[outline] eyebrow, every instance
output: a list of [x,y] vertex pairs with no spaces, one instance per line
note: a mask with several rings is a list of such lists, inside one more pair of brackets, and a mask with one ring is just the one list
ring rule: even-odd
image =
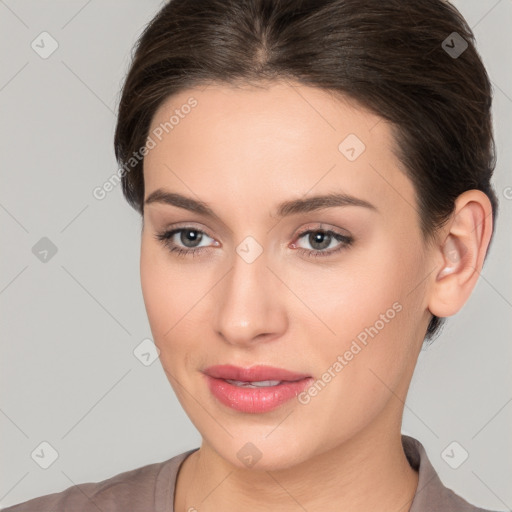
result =
[[[322,209],[337,207],[354,206],[363,207],[378,212],[377,207],[371,203],[367,201],[345,193],[331,193],[327,194],[312,196],[305,198],[295,199],[286,201],[278,205],[276,216],[282,217],[314,211]],[[171,205],[188,210],[207,217],[215,218],[219,218],[211,208],[205,202],[198,200],[176,193],[172,193],[162,189],[157,189],[149,195],[145,201],[145,204],[158,203]]]

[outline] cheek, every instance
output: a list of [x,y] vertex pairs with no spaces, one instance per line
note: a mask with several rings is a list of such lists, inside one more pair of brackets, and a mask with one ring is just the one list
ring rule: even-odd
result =
[[176,363],[176,355],[182,351],[185,357],[191,350],[195,340],[201,341],[198,335],[198,330],[205,332],[206,325],[197,319],[207,303],[206,292],[213,287],[214,281],[209,282],[209,275],[204,272],[198,272],[194,265],[178,261],[152,240],[146,240],[143,235],[140,263],[141,287],[148,319],[156,346],[159,348],[161,360],[165,363]]
[[346,340],[356,336],[367,327],[379,320],[380,316],[390,310],[388,315],[394,319],[396,311],[392,305],[398,301],[402,303],[405,298],[403,291],[408,287],[408,282],[412,280],[411,273],[416,273],[413,269],[415,264],[396,257],[397,248],[376,243],[369,247],[349,253],[335,265],[321,268],[312,264],[300,273],[301,269],[288,270],[288,283],[293,283],[293,289],[308,308],[302,308],[304,313],[303,320],[315,318],[310,314],[315,312],[317,319],[309,325],[318,331],[323,330],[324,340]]
[[146,311],[155,342],[160,349],[165,340],[171,339],[173,334],[180,325],[179,320],[185,316],[189,302],[190,286],[184,286],[184,274],[178,271],[178,266],[171,264],[169,255],[152,241],[145,240],[143,236],[141,250],[140,267],[141,285]]
[[344,373],[343,385],[352,387],[363,396],[371,397],[376,390],[384,387],[378,376],[393,386],[404,372],[408,371],[416,345],[416,327],[422,316],[420,305],[422,290],[416,286],[422,280],[421,269],[425,265],[419,252],[401,250],[399,244],[386,243],[382,240],[371,247],[351,256],[335,271],[321,274],[315,273],[314,286],[307,287],[303,281],[297,295],[307,298],[307,305],[323,322],[302,320],[301,328],[310,330],[305,339],[309,344],[308,351],[317,354],[325,369],[333,365],[340,355],[348,362],[340,374]]
[[[141,248],[140,266],[141,286],[143,297],[148,318],[156,343],[160,337],[165,328],[164,323],[167,325],[165,311],[173,312],[168,303],[170,297],[168,293],[168,286],[162,273],[162,266],[149,242],[145,241],[143,236]],[[168,324],[167,329],[171,326]]]

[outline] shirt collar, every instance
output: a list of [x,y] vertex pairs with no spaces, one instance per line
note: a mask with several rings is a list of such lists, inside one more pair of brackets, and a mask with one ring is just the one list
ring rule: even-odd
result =
[[485,510],[472,505],[443,484],[431,463],[422,444],[416,439],[407,435],[402,434],[401,437],[405,454],[412,468],[418,472],[418,486],[410,508],[408,512],[418,512],[445,511],[457,510],[457,512],[486,512]]

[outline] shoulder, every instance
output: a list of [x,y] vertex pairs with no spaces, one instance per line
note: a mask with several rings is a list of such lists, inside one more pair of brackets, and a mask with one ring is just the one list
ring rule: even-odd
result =
[[169,512],[172,510],[172,503],[169,499],[170,493],[174,488],[178,468],[180,464],[192,450],[177,455],[166,461],[150,464],[117,474],[107,479],[97,482],[90,482],[74,485],[62,491],[34,498],[24,502],[2,509],[2,512],[75,512],[124,512],[128,510],[132,512],[148,512],[152,510],[167,510],[167,506],[161,506],[170,504]]
[[412,437],[402,434],[402,446],[411,466],[418,471],[419,475],[418,487],[409,512],[496,512],[486,509],[480,508],[471,504],[442,483],[436,471],[432,465],[421,442]]

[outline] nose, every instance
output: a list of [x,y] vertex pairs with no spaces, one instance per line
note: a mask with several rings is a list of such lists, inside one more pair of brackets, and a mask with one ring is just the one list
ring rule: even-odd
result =
[[286,298],[282,296],[283,292],[280,282],[268,267],[265,251],[255,261],[249,262],[235,253],[233,260],[233,266],[221,282],[216,297],[214,328],[226,343],[246,347],[263,342],[267,342],[278,338],[287,330]]

